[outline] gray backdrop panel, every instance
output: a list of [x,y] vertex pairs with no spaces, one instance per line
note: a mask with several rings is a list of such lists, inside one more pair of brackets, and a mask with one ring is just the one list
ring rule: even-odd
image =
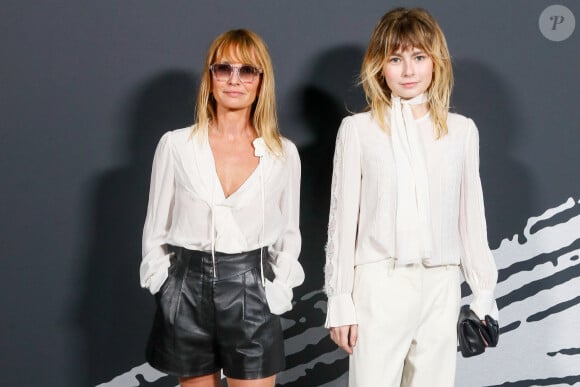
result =
[[[2,175],[0,209],[2,263],[0,337],[0,386],[28,386],[175,386],[175,380],[154,372],[144,362],[143,351],[153,313],[153,299],[138,286],[141,229],[145,214],[150,168],[155,144],[165,131],[191,124],[196,90],[209,41],[226,29],[242,27],[257,31],[269,44],[275,65],[280,121],[283,133],[298,144],[303,164],[302,219],[304,242],[302,257],[308,281],[296,291],[296,308],[285,316],[289,370],[279,376],[280,386],[344,386],[348,360],[326,337],[323,325],[325,298],[321,293],[332,156],[336,131],[342,117],[363,107],[362,91],[354,85],[369,34],[380,16],[394,5],[427,7],[445,30],[454,60],[456,79],[453,108],[475,119],[481,134],[481,169],[486,199],[490,243],[500,267],[498,295],[505,332],[500,347],[477,359],[458,362],[458,386],[507,385],[569,385],[580,382],[580,340],[570,321],[579,321],[580,241],[579,125],[580,59],[578,30],[561,43],[545,39],[537,23],[543,10],[552,3],[536,0],[407,2],[326,0],[312,1],[93,1],[7,1],[3,2],[0,14],[0,40],[3,52],[0,68],[0,171]],[[580,16],[578,1],[557,1]]]

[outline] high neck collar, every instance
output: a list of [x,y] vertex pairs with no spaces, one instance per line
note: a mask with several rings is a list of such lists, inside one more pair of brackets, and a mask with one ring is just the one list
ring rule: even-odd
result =
[[428,102],[429,99],[427,93],[423,93],[411,99],[403,99],[397,96],[392,95],[391,97],[393,102],[395,103],[396,102],[400,103],[404,105],[419,105]]

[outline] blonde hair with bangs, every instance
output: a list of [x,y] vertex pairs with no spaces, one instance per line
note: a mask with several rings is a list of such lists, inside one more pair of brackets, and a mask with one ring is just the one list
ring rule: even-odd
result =
[[254,32],[244,29],[226,31],[213,41],[207,53],[196,104],[196,124],[193,129],[193,133],[202,130],[207,130],[210,124],[217,120],[217,109],[216,102],[212,95],[212,78],[210,67],[216,60],[227,57],[240,60],[245,64],[250,64],[262,70],[257,98],[252,107],[250,118],[255,129],[263,139],[270,152],[279,156],[283,153],[282,144],[277,122],[274,75],[272,62],[265,42]]
[[385,131],[389,131],[385,116],[392,104],[391,97],[391,92],[382,73],[384,63],[390,56],[399,50],[404,51],[408,49],[417,48],[423,50],[433,61],[433,77],[430,85],[427,90],[429,111],[434,125],[437,139],[448,133],[447,120],[453,83],[452,64],[445,37],[440,27],[436,21],[426,10],[419,8],[396,8],[385,14],[377,24],[372,34],[362,63],[360,80],[366,96],[367,108]]

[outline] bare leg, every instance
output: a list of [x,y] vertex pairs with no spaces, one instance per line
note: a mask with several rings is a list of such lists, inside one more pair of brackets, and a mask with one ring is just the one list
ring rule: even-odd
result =
[[244,380],[229,378],[227,377],[228,387],[275,387],[275,375],[269,377],[261,379],[248,380]]
[[220,372],[215,372],[217,373],[197,377],[187,378],[179,378],[180,387],[220,387],[221,385]]

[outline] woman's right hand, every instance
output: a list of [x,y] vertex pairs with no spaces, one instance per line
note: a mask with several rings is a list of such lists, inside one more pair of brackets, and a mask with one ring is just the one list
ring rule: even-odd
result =
[[358,335],[358,325],[343,325],[345,326],[331,327],[330,330],[330,336],[333,341],[341,348],[349,354],[349,355],[353,353],[353,349],[356,344]]

